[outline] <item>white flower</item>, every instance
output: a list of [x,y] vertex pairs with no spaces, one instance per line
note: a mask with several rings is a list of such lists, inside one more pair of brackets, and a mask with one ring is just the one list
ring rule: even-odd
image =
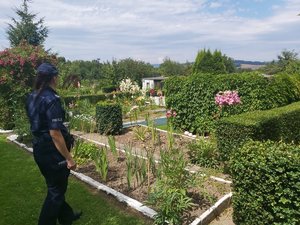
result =
[[140,88],[136,82],[132,82],[130,79],[126,79],[121,81],[119,87],[121,92],[128,92],[132,94],[134,94],[140,92]]

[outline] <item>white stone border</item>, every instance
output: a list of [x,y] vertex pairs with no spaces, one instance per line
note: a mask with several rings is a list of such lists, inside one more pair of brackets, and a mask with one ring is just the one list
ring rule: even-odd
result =
[[12,133],[14,131],[12,130],[6,130],[0,129],[0,134],[5,134]]
[[129,206],[140,212],[145,215],[151,218],[155,218],[154,217],[157,213],[157,212],[150,208],[144,205],[140,202],[121,193],[107,186],[102,184],[83,174],[73,171],[70,172],[74,175],[74,176],[88,184],[97,189],[105,192],[108,194],[110,194],[117,198],[120,202],[124,202]]
[[[132,208],[153,219],[157,212],[150,208],[144,205],[140,202],[121,193],[105,185],[100,183],[85,175],[74,171],[70,171],[72,175],[93,187],[97,189],[105,192],[112,195],[117,198],[117,200],[121,202],[125,202],[126,204]],[[232,195],[232,191],[231,193],[225,195],[212,206],[192,222],[190,225],[206,225],[216,218],[216,216],[220,214],[230,205]],[[32,153],[33,149],[28,147],[24,144],[17,141],[18,135],[11,135],[6,138],[21,147]],[[88,140],[98,144],[106,146],[105,144],[101,143],[92,140]],[[224,179],[218,178],[222,180]]]
[[217,215],[219,215],[230,205],[232,196],[232,192],[231,192],[227,194],[220,199],[211,207],[201,215],[193,221],[190,225],[206,225],[208,224],[215,219]]
[[24,144],[17,141],[17,139],[18,135],[13,135],[15,134],[8,136],[7,139],[16,144],[22,148],[23,148],[32,153],[33,153],[33,149],[28,147]]

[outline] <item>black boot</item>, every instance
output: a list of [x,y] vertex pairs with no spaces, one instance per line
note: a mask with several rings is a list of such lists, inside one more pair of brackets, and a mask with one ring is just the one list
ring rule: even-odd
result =
[[73,221],[75,221],[79,219],[80,219],[81,215],[82,215],[82,211],[77,211],[79,212],[74,212],[73,219]]
[[79,212],[75,212],[73,213],[72,222],[71,222],[69,223],[63,223],[60,225],[72,225],[73,220],[74,221],[78,220],[78,218],[79,220],[82,214],[82,211],[77,211]]

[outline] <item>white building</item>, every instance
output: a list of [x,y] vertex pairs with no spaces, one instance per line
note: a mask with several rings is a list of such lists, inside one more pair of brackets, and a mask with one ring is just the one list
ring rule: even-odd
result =
[[161,77],[151,77],[143,78],[142,81],[142,89],[145,90],[155,89],[158,90],[162,90],[163,86],[163,81],[167,78],[159,76]]

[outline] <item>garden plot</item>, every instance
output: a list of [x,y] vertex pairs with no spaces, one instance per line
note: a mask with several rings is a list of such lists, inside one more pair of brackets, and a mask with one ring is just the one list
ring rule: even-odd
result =
[[[95,162],[89,155],[93,155],[91,147],[84,147],[74,148],[74,154],[80,164],[77,171],[90,177],[114,189],[143,203],[149,199],[149,194],[155,187],[155,183],[159,170],[158,161],[160,161],[162,150],[167,152],[168,146],[173,145],[173,148],[178,148],[183,154],[184,160],[188,161],[187,144],[194,140],[177,135],[172,135],[173,139],[171,144],[167,133],[156,131],[154,136],[151,130],[144,131],[145,127],[135,127],[125,129],[124,133],[120,135],[114,136],[114,141],[106,136],[101,135],[94,133],[84,133],[76,131],[71,132],[81,139],[96,144],[103,147],[98,149],[98,162]],[[183,214],[184,220],[184,224],[189,224],[207,210],[219,199],[230,192],[230,182],[226,181],[223,183],[209,177],[222,177],[221,182],[228,177],[223,174],[215,174],[211,175],[209,171],[190,164],[185,166],[194,171],[188,175],[192,178],[193,184],[187,190],[187,196],[192,199],[193,206]],[[102,146],[109,146],[114,142],[115,148],[120,151],[113,151],[108,147]],[[153,205],[154,210],[158,210],[157,206]],[[88,156],[85,159],[84,154]],[[142,129],[139,131],[134,129]]]

